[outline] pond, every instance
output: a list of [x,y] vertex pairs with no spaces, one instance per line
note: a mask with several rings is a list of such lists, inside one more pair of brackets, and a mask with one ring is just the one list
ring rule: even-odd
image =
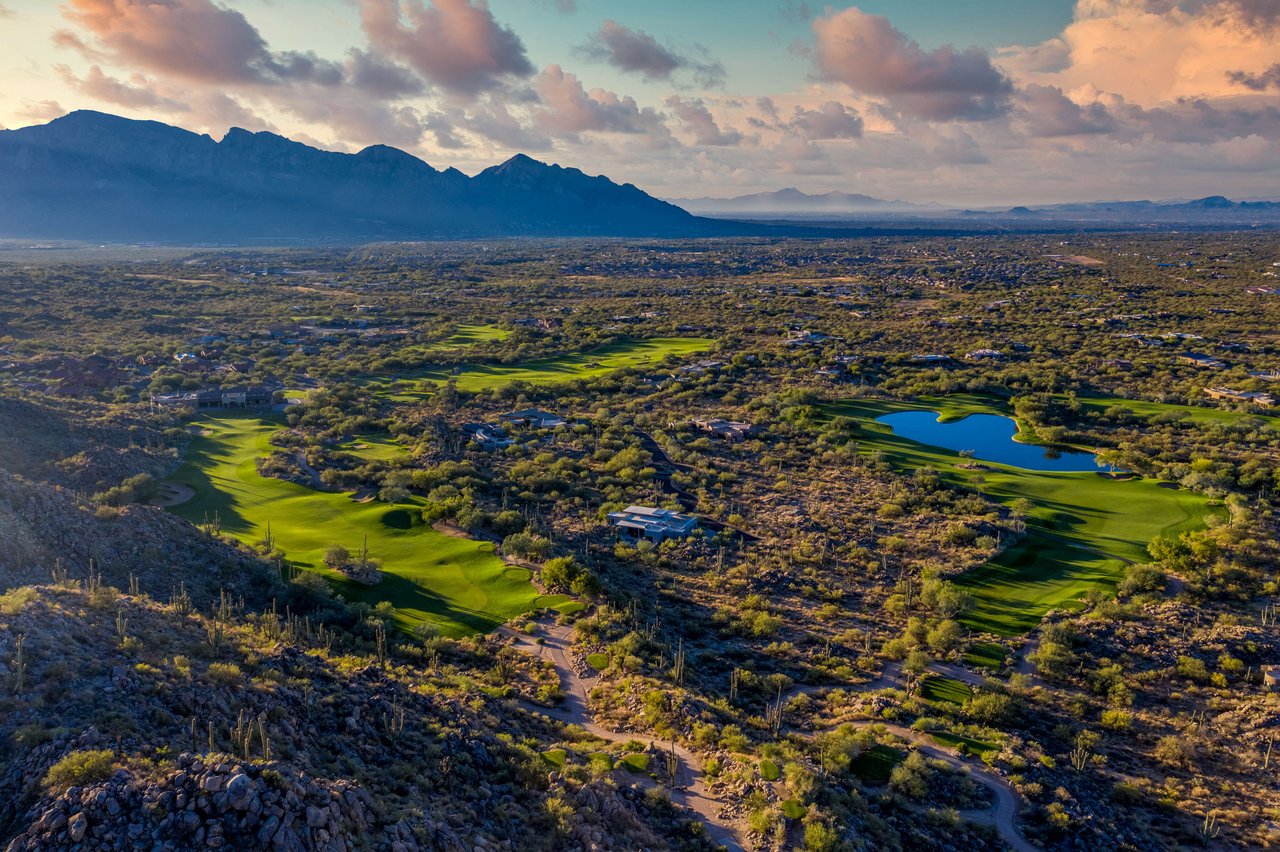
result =
[[938,413],[930,411],[906,411],[881,416],[875,421],[890,426],[895,434],[913,441],[959,452],[972,451],[975,459],[1038,471],[1075,472],[1097,471],[1099,467],[1092,453],[1060,450],[1016,442],[1017,425],[1013,419],[1000,415],[974,414],[957,421],[943,423],[938,421]]

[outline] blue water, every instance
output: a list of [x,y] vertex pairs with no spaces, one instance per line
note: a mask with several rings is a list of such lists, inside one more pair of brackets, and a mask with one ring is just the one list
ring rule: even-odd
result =
[[1092,452],[1060,451],[1013,441],[1018,427],[1013,419],[1001,415],[973,414],[955,422],[939,423],[937,411],[910,411],[885,415],[875,420],[891,427],[895,434],[913,441],[959,452],[971,449],[976,460],[997,463],[1031,470],[1067,472],[1097,471],[1099,467]]

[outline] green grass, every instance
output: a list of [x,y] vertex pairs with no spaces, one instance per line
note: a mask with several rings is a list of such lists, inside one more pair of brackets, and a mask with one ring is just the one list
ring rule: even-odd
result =
[[355,456],[365,461],[392,461],[402,458],[407,454],[408,450],[389,436],[361,435],[338,446],[338,450]]
[[957,584],[974,595],[974,606],[960,618],[961,622],[970,628],[1003,636],[1014,636],[1030,632],[1051,609],[1077,610],[1083,607],[1081,598],[1090,591],[1114,592],[1124,573],[1125,563],[1068,544],[1033,531],[1019,543],[1000,554],[995,560],[967,572],[956,579]]
[[[533,609],[564,603],[564,596],[540,596],[531,584],[528,570],[507,565],[494,555],[492,544],[444,536],[422,523],[416,504],[356,503],[347,494],[322,492],[297,484],[257,475],[254,459],[269,452],[268,438],[283,422],[248,414],[201,418],[195,423],[210,434],[195,437],[187,450],[186,462],[172,478],[194,488],[196,498],[171,510],[194,522],[218,516],[223,532],[251,544],[263,540],[269,522],[273,537],[294,566],[326,575],[344,597],[373,604],[386,600],[395,605],[397,626],[407,630],[425,621],[451,637],[485,631]],[[323,566],[323,551],[334,542],[358,552],[367,534],[370,555],[381,563],[385,579],[373,588],[357,584]]]
[[980,755],[985,753],[1000,750],[999,744],[970,737],[943,731],[928,731],[929,736],[941,746],[960,749],[961,745],[966,753]]
[[798,800],[792,799],[788,799],[780,802],[780,809],[785,818],[794,820],[803,818],[808,813],[808,809]]
[[594,670],[601,671],[609,667],[610,659],[608,653],[593,653],[586,656],[586,660],[589,666]]
[[781,776],[781,770],[775,762],[767,759],[760,760],[759,769],[762,779],[768,782],[773,782],[778,780]]
[[1269,424],[1274,428],[1280,428],[1280,417],[1263,415],[1214,407],[1198,406],[1123,399],[1115,397],[1082,397],[1078,399],[1083,409],[1100,414],[1113,406],[1123,406],[1142,418],[1149,418],[1161,415],[1176,414],[1185,414],[1190,422],[1231,424],[1245,418],[1257,418]]
[[984,668],[994,671],[999,671],[1002,667],[1007,656],[1007,652],[1003,646],[993,643],[986,643],[978,642],[970,645],[963,656],[964,663],[974,667]]
[[564,749],[557,749],[542,752],[542,756],[547,763],[558,768],[562,768],[566,765],[568,752]]
[[894,767],[906,757],[906,752],[883,744],[879,744],[864,752],[854,759],[851,765],[851,769],[856,776],[866,783],[880,783],[887,782]]
[[854,435],[863,453],[880,452],[889,464],[902,472],[933,467],[949,484],[976,490],[1006,506],[1023,497],[1034,505],[1027,519],[1029,536],[994,561],[958,578],[975,597],[978,606],[962,620],[968,627],[1009,637],[1030,631],[1049,609],[1078,607],[1083,594],[1093,590],[1113,592],[1124,571],[1124,560],[1142,561],[1148,558],[1146,546],[1154,538],[1202,527],[1206,515],[1221,512],[1204,496],[1153,480],[1138,478],[1115,480],[1094,472],[1035,471],[986,462],[987,470],[964,470],[959,453],[902,438],[874,419],[888,413],[913,410],[934,410],[947,420],[978,413],[1008,414],[1003,401],[967,395],[906,402],[865,399],[826,405],[827,415],[849,417],[858,424]]
[[[510,365],[472,365],[462,367],[455,372],[445,369],[431,369],[398,376],[368,379],[365,384],[376,387],[382,387],[387,398],[398,401],[412,401],[429,395],[433,386],[454,378],[460,389],[470,391],[488,390],[518,381],[539,385],[553,384],[601,376],[623,369],[655,366],[668,356],[686,356],[705,351],[713,344],[713,340],[702,338],[653,338],[620,341],[585,352]],[[419,382],[417,389],[405,386],[413,381]]]
[[634,753],[623,756],[618,762],[618,767],[625,768],[632,773],[641,774],[647,771],[650,763],[650,755],[642,753]]
[[510,337],[511,332],[492,325],[462,325],[457,328],[456,332],[449,337],[432,345],[423,347],[408,347],[409,350],[430,351],[441,351],[459,348],[464,348],[487,342],[502,341]]
[[934,675],[929,675],[920,682],[920,694],[922,698],[934,702],[943,702],[963,706],[972,696],[972,690],[967,684],[949,677]]
[[613,770],[615,766],[614,758],[606,752],[593,752],[588,755],[588,765],[594,770],[602,772],[608,772]]

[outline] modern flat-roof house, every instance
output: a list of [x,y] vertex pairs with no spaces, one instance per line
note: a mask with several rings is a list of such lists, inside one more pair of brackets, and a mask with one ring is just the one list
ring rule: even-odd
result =
[[720,438],[733,442],[739,442],[751,436],[754,430],[753,424],[742,422],[730,421],[719,418],[694,418],[689,421],[697,429]]
[[1206,395],[1211,399],[1245,403],[1261,407],[1274,407],[1276,403],[1276,397],[1270,393],[1262,392],[1240,391],[1224,387],[1211,387],[1205,389]]
[[274,403],[274,393],[271,389],[263,387],[245,388],[246,387],[210,389],[193,392],[159,395],[152,396],[152,403],[165,407],[189,407],[197,410],[237,408],[260,408],[271,407]]
[[694,533],[698,526],[698,519],[694,516],[666,509],[638,506],[633,505],[620,512],[615,512],[608,515],[609,522],[618,530],[620,535],[635,539],[645,538],[656,543],[669,539],[684,538]]
[[567,425],[567,421],[559,416],[535,409],[527,409],[502,415],[498,418],[501,422],[508,425],[533,428],[550,429],[557,428]]
[[512,446],[516,442],[507,436],[504,430],[499,427],[485,424],[468,424],[463,427],[465,434],[483,450],[489,451],[503,449]]
[[981,348],[968,353],[964,356],[966,360],[972,361],[981,360],[1000,360],[1004,358],[1004,354],[997,350],[986,348]]
[[1225,362],[1211,356],[1196,353],[1186,352],[1177,357],[1180,362],[1192,365],[1202,369],[1220,369],[1226,366]]

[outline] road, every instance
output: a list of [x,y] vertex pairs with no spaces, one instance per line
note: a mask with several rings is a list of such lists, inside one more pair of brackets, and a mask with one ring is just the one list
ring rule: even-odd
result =
[[[542,623],[545,639],[541,644],[505,626],[498,631],[522,651],[550,661],[558,674],[565,697],[560,707],[550,708],[523,702],[531,710],[562,722],[576,725],[604,740],[617,743],[646,739],[642,734],[613,732],[596,723],[589,710],[588,695],[599,679],[580,675],[572,660],[572,627]],[[974,822],[993,826],[1004,842],[1016,852],[1039,852],[1038,848],[1027,842],[1018,830],[1017,823],[1020,800],[1018,793],[1005,779],[982,765],[962,760],[955,752],[938,745],[927,734],[889,723],[862,720],[833,724],[827,730],[845,723],[857,728],[877,726],[914,745],[917,750],[929,757],[942,761],[992,791],[996,802],[993,809],[964,811],[961,816]],[[733,852],[745,852],[740,826],[720,816],[723,803],[709,792],[705,782],[701,757],[678,745],[671,746],[681,763],[676,788],[670,792],[672,801],[695,812],[703,821],[712,840]],[[900,664],[890,663],[876,680],[853,686],[798,686],[784,694],[784,699],[802,694],[814,694],[839,689],[849,692],[864,692],[906,687]],[[935,663],[930,670],[980,685],[985,678],[959,667]]]

